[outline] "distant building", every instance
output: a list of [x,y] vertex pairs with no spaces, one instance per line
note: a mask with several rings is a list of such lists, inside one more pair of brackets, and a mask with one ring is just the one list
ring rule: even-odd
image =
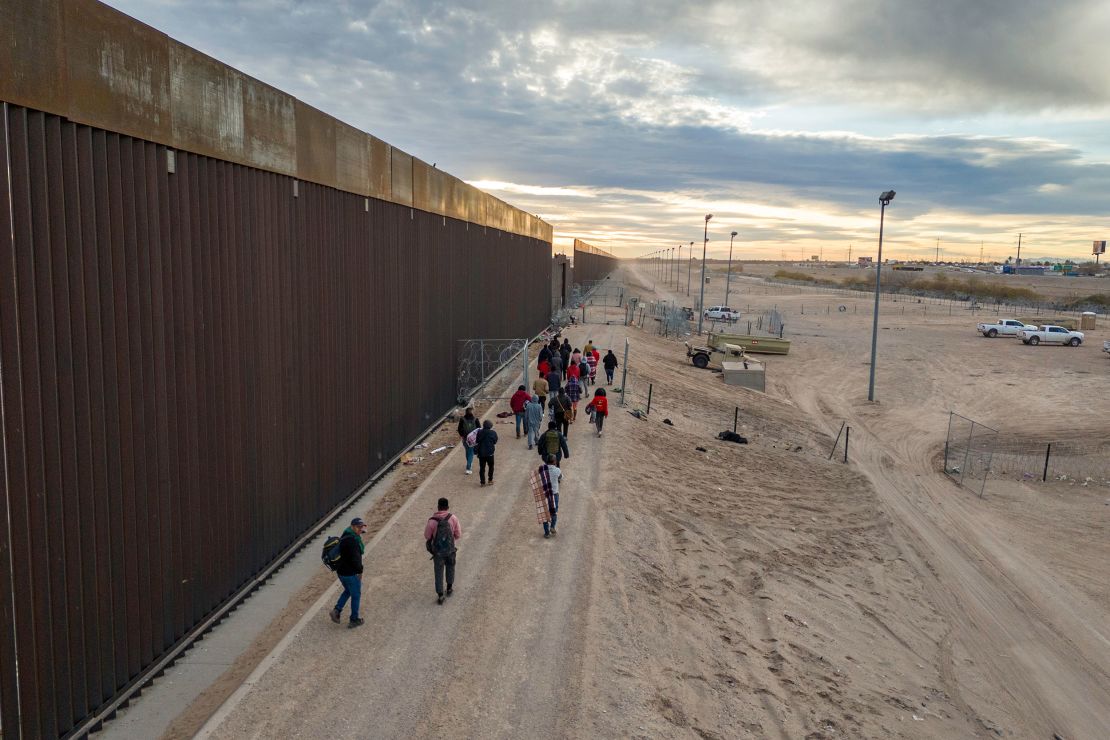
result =
[[872,266],[873,262],[872,257],[869,256],[865,257],[858,257],[857,262],[857,266],[865,268]]

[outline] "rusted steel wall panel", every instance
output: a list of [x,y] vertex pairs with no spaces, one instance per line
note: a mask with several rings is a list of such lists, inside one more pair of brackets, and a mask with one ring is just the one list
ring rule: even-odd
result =
[[399,149],[391,147],[391,190],[393,202],[409,206],[414,206],[413,175],[413,157]]
[[[0,3],[0,99],[63,116],[73,121],[232,162],[268,170],[356,193],[413,206],[413,171],[407,155],[389,156],[385,143],[357,130],[370,150],[370,176],[363,177],[361,153],[352,158],[351,142],[340,121],[94,0],[37,0]],[[506,217],[499,206],[487,209],[497,220],[477,223],[551,241],[551,227],[538,218],[515,209],[516,217]],[[429,199],[445,206],[432,212],[462,218],[464,212],[449,195],[458,184],[443,173],[429,183],[438,195]],[[403,165],[399,173],[390,171],[396,161]]]
[[11,516],[0,537],[0,711],[6,736],[54,737],[64,734],[105,704],[454,403],[457,341],[462,338],[527,336],[547,325],[551,306],[550,243],[372,198],[302,181],[294,197],[293,178],[178,150],[175,174],[168,173],[166,146],[85,126],[29,109],[5,106],[2,202],[0,226],[0,338],[4,516]]
[[[69,117],[78,120],[96,120],[102,128],[144,137],[156,141],[165,141],[174,136],[174,121],[171,115],[171,69],[189,69],[179,58],[177,65],[171,66],[170,42],[167,36],[100,3],[87,0],[75,0],[65,5],[65,46]],[[204,56],[206,73],[214,71],[213,61]],[[186,54],[192,50],[174,43],[180,53]],[[191,140],[197,142],[195,134]]]
[[618,260],[607,252],[575,238],[573,257],[573,277],[576,283],[582,284],[603,279],[616,269]]

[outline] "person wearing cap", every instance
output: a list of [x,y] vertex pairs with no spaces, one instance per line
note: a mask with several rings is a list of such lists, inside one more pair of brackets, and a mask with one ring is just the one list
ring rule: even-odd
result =
[[475,417],[473,407],[467,407],[464,415],[459,421],[457,428],[461,443],[464,448],[466,459],[466,464],[465,475],[472,475],[472,466],[475,454],[474,448],[466,443],[467,436],[473,431],[481,427],[479,419]]
[[355,517],[340,536],[340,560],[335,570],[339,580],[344,589],[330,615],[332,622],[340,623],[343,609],[350,600],[351,609],[348,627],[353,628],[363,625],[364,621],[359,615],[363,567],[362,560],[365,547],[362,537],[366,530],[366,523],[359,517]]
[[[436,511],[426,523],[423,533],[427,551],[431,554],[434,568],[434,580],[438,604],[443,604],[446,597],[453,595],[453,587],[457,549],[455,543],[462,535],[461,526],[457,517],[450,512],[449,502],[447,498],[439,498]],[[444,576],[446,576],[446,591],[444,591]]]

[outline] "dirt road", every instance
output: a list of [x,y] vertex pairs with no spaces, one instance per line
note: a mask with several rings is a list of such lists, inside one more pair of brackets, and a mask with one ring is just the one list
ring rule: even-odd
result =
[[[366,625],[353,631],[330,623],[327,614],[335,594],[282,646],[280,654],[241,696],[215,716],[202,735],[215,738],[272,737],[515,737],[540,733],[556,736],[577,735],[583,631],[592,585],[596,511],[593,491],[610,437],[595,438],[583,413],[569,434],[570,459],[565,461],[558,536],[546,541],[535,518],[527,476],[540,457],[515,438],[512,424],[497,424],[496,483],[479,488],[478,475],[464,476],[462,450],[458,448],[366,549],[362,612]],[[454,595],[441,607],[435,603],[431,566],[422,541],[422,528],[440,496],[448,496],[463,528]],[[591,337],[607,348],[620,340],[621,327],[591,327]],[[586,337],[581,328],[568,333],[581,347]]]

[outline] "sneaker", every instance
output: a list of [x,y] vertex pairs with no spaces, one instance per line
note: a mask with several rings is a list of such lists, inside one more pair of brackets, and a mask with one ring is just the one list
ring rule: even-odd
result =
[[554,526],[553,528],[552,526],[550,534],[553,536],[557,535],[557,532]]
[[486,485],[485,481],[481,481],[480,484],[481,487],[484,487]]
[[528,450],[532,450],[534,446],[530,445],[528,446]]
[[348,628],[352,629],[361,626],[365,623],[365,620],[361,618],[351,619],[348,624]]
[[453,595],[453,588],[452,586],[448,586],[448,587],[445,594],[448,598],[449,597]]
[[544,534],[544,538],[550,538],[550,534],[549,532],[545,532]]
[[329,615],[331,619],[334,623],[339,624],[341,620],[340,619],[340,611],[334,608],[330,611]]
[[465,472],[466,475],[472,475],[472,470],[468,469]]
[[491,476],[489,480],[489,484],[492,485],[493,483],[493,477]]
[[437,596],[437,604],[441,605],[443,604],[445,600],[445,596],[441,594]]

